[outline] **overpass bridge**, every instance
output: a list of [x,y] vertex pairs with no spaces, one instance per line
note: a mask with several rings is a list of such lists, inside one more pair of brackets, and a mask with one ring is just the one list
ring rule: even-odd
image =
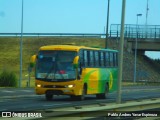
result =
[[[135,49],[135,44],[137,39],[137,49],[140,53],[140,50],[143,54],[145,50],[146,51],[160,51],[160,25],[146,25],[148,26],[143,25],[129,24],[125,24],[125,30],[124,34],[125,40],[125,46],[129,49],[127,50],[131,51]],[[106,34],[102,33],[23,33],[23,36],[30,37],[82,37],[105,38]],[[110,32],[108,33],[110,38],[113,39],[117,39],[117,41],[120,37],[120,32],[121,24],[111,24],[110,28]],[[21,33],[0,33],[0,37],[20,37],[21,35]]]
[[[146,25],[148,26],[143,25],[127,24],[125,24],[124,39],[125,37],[125,44],[129,51],[131,51],[135,49],[136,45],[136,40],[137,42],[137,50],[140,52],[138,53],[144,54],[145,51],[160,51],[160,25]],[[116,38],[116,39],[120,37],[120,29],[121,25],[119,24],[111,24],[110,29],[110,33],[109,33],[111,38]]]

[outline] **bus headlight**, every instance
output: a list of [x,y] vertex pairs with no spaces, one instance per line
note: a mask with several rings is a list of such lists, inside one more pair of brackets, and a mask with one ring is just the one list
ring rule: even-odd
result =
[[68,85],[68,88],[70,88],[74,87],[74,85]]
[[43,86],[41,84],[37,84],[37,88],[38,86],[39,88]]

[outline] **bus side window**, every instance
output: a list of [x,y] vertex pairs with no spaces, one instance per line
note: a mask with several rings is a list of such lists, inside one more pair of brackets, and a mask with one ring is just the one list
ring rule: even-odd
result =
[[98,51],[95,51],[95,55],[94,53],[95,57],[95,66],[98,67],[99,65],[99,56]]
[[105,58],[106,54],[106,51],[103,52],[104,65],[106,68],[106,56]]
[[110,66],[113,67],[114,66],[113,53],[114,52],[110,52]]
[[84,59],[83,50],[81,50],[79,51],[79,55],[80,59],[79,57],[79,64],[82,66],[80,67],[84,67]]
[[118,65],[118,53],[115,53],[115,62],[117,68]]
[[88,61],[87,52],[88,51],[84,50],[84,66],[87,67],[88,65]]
[[104,52],[102,51],[100,51],[100,63],[101,67],[104,67]]
[[101,51],[98,51],[98,56],[99,64],[99,68],[101,65]]
[[106,56],[105,54],[106,60],[106,66],[109,67],[110,67],[110,56],[109,52],[106,52]]
[[82,73],[82,67],[84,67],[84,61],[83,50],[81,49],[78,54],[79,56],[78,66],[78,70],[77,79],[80,79],[80,77]]
[[96,62],[94,61],[96,61],[95,56],[95,51],[93,51],[93,66],[95,67],[96,66]]
[[94,60],[93,51],[90,51],[90,57],[89,55],[90,59],[90,66],[93,67],[94,65]]
[[117,67],[117,55],[116,54],[118,53],[113,53],[113,59],[114,67]]
[[90,51],[88,49],[87,54],[87,64],[90,68],[91,65],[90,58]]

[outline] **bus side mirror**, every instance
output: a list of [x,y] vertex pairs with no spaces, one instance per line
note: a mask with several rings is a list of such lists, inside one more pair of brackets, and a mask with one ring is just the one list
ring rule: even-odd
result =
[[36,60],[37,56],[38,55],[33,55],[30,60],[30,68],[33,68],[35,65]]
[[75,69],[78,68],[78,64],[79,56],[76,56],[73,61],[73,66]]

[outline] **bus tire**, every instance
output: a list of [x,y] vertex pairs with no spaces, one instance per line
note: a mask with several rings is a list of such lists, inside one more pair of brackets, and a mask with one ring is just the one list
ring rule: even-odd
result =
[[46,92],[45,97],[47,101],[51,101],[53,98],[53,94],[49,94],[47,93]]
[[105,89],[104,93],[98,94],[95,96],[99,99],[106,99],[108,95],[109,89],[109,87],[107,83],[105,85]]
[[78,100],[83,101],[85,98],[85,96],[87,92],[87,85],[84,85],[82,92],[82,95],[77,96]]
[[76,96],[74,95],[70,95],[70,99],[72,100],[76,100]]

